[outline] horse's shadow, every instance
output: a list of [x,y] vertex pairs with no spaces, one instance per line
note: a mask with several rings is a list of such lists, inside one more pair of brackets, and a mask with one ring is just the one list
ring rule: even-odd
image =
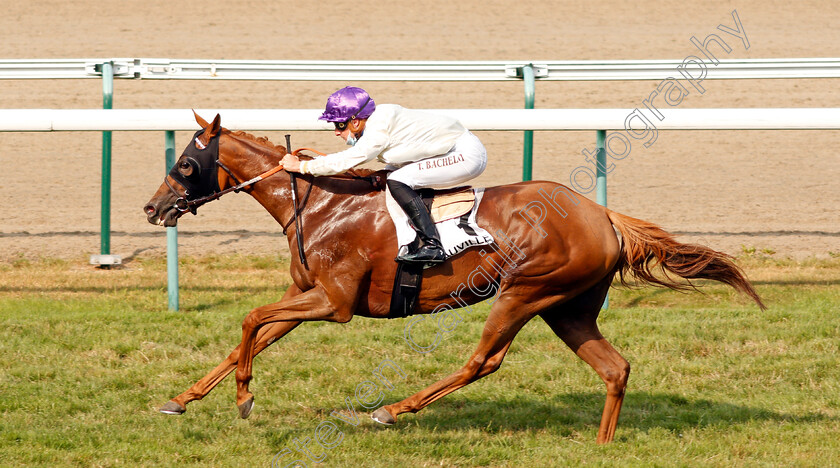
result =
[[[441,400],[416,417],[412,422],[420,428],[443,430],[481,429],[492,433],[499,431],[526,431],[548,429],[568,435],[578,431],[598,430],[606,394],[593,392],[589,393],[570,393],[544,399],[536,397],[520,398],[493,398],[485,400],[460,399]],[[627,393],[618,424],[619,428],[633,428],[642,432],[661,429],[676,433],[691,429],[747,423],[751,421],[783,421],[795,423],[821,421],[840,422],[840,418],[814,413],[793,415],[762,408],[704,399],[692,399],[668,393],[653,393],[636,391]]]
[[[341,424],[341,431],[351,434],[372,431],[428,431],[457,433],[477,429],[489,434],[546,430],[565,438],[581,432],[597,433],[605,398],[605,393],[591,392],[565,394],[547,398],[536,397],[516,398],[496,397],[478,399],[474,397],[450,398],[439,401],[417,415],[405,414],[400,416],[395,426],[385,426],[370,421],[367,414],[356,413],[363,423],[357,426]],[[757,407],[703,399],[691,399],[668,393],[635,392],[627,393],[618,423],[617,441],[627,440],[627,433],[622,434],[622,429],[631,429],[643,433],[664,430],[677,436],[688,430],[719,427],[723,428],[758,421],[801,423],[830,421],[837,424],[840,418],[817,413],[788,414]],[[269,431],[264,435],[278,450],[288,444],[294,438],[311,434],[312,428],[291,428],[283,431]],[[319,413],[325,420],[333,409],[343,410],[343,408],[323,408]]]

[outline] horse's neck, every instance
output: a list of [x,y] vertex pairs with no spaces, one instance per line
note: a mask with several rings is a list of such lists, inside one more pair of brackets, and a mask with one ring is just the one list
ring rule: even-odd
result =
[[[336,216],[335,210],[339,208],[361,207],[366,201],[355,199],[360,195],[366,195],[374,190],[365,181],[325,177],[297,176],[297,190],[298,210],[314,223],[324,222],[335,223],[340,221],[343,216]],[[289,173],[281,171],[253,185],[249,192],[274,218],[280,224],[286,228],[294,217],[294,211],[291,178]],[[235,174],[243,180],[249,180],[258,175],[258,171],[265,171],[275,166],[284,151],[272,146],[263,146],[270,144],[266,141],[255,141],[236,135],[232,138],[236,147],[232,149],[242,157],[244,174]]]
[[[335,224],[340,223],[349,210],[359,208],[370,201],[361,199],[367,194],[364,188],[365,182],[345,179],[333,179],[325,177],[302,176],[297,175],[297,191],[294,198],[297,199],[300,216],[305,218],[308,225],[314,226],[324,223]],[[291,177],[288,173],[280,172],[270,178],[255,184],[251,194],[284,228],[288,227],[294,217],[294,210]]]

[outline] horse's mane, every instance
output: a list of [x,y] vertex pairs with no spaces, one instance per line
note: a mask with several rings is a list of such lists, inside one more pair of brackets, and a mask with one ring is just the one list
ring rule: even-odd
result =
[[[332,176],[326,176],[335,179],[367,179],[367,182],[371,184],[374,190],[384,190],[385,171],[381,170],[365,169],[351,169],[343,173]],[[222,127],[222,133],[226,133],[236,138],[253,142],[260,146],[276,151],[282,156],[289,152],[287,148],[281,145],[275,145],[266,137],[259,137],[244,131],[232,131]],[[315,157],[305,154],[299,154],[298,157],[304,160],[311,160]]]
[[230,135],[239,139],[247,140],[276,151],[285,154],[289,151],[283,146],[274,144],[266,137],[258,137],[244,131],[232,131],[222,127],[222,132]]

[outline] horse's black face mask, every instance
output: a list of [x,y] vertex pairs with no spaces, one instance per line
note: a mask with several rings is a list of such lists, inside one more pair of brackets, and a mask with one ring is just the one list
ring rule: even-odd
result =
[[219,145],[220,135],[214,135],[203,150],[197,147],[198,137],[206,131],[202,129],[195,133],[194,137],[190,142],[176,164],[169,172],[169,176],[183,186],[186,192],[184,198],[189,201],[219,192],[220,188],[218,184],[218,169]]

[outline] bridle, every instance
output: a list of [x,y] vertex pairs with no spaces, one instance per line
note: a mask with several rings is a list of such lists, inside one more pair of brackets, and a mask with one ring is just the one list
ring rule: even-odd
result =
[[216,165],[223,169],[236,184],[223,190],[219,190],[212,193],[195,199],[187,199],[189,192],[185,189],[185,195],[179,194],[169,181],[169,178],[165,178],[165,183],[173,194],[177,197],[173,206],[181,213],[189,212],[196,214],[197,208],[211,201],[215,200],[228,193],[233,192],[237,193],[251,185],[272,175],[282,170],[283,166],[279,165],[249,180],[240,183],[230,170],[216,158]]
[[[182,213],[189,212],[196,214],[197,208],[230,192],[238,192],[282,170],[283,166],[279,165],[249,180],[242,182],[219,160],[219,144],[220,134],[214,135],[206,145],[200,141],[199,137],[205,132],[202,128],[194,136],[195,145],[189,145],[182,156],[186,156],[186,163],[190,165],[193,172],[189,175],[182,174],[177,166],[171,169],[169,176],[181,185],[184,190],[184,195],[179,194],[170,181],[168,176],[164,181],[176,199],[173,207]],[[218,186],[217,168],[224,170],[233,181],[234,185],[223,190]],[[202,176],[204,171],[209,171],[210,177],[205,180]],[[190,198],[191,194],[198,194],[197,198]],[[200,178],[197,182],[195,176]]]

